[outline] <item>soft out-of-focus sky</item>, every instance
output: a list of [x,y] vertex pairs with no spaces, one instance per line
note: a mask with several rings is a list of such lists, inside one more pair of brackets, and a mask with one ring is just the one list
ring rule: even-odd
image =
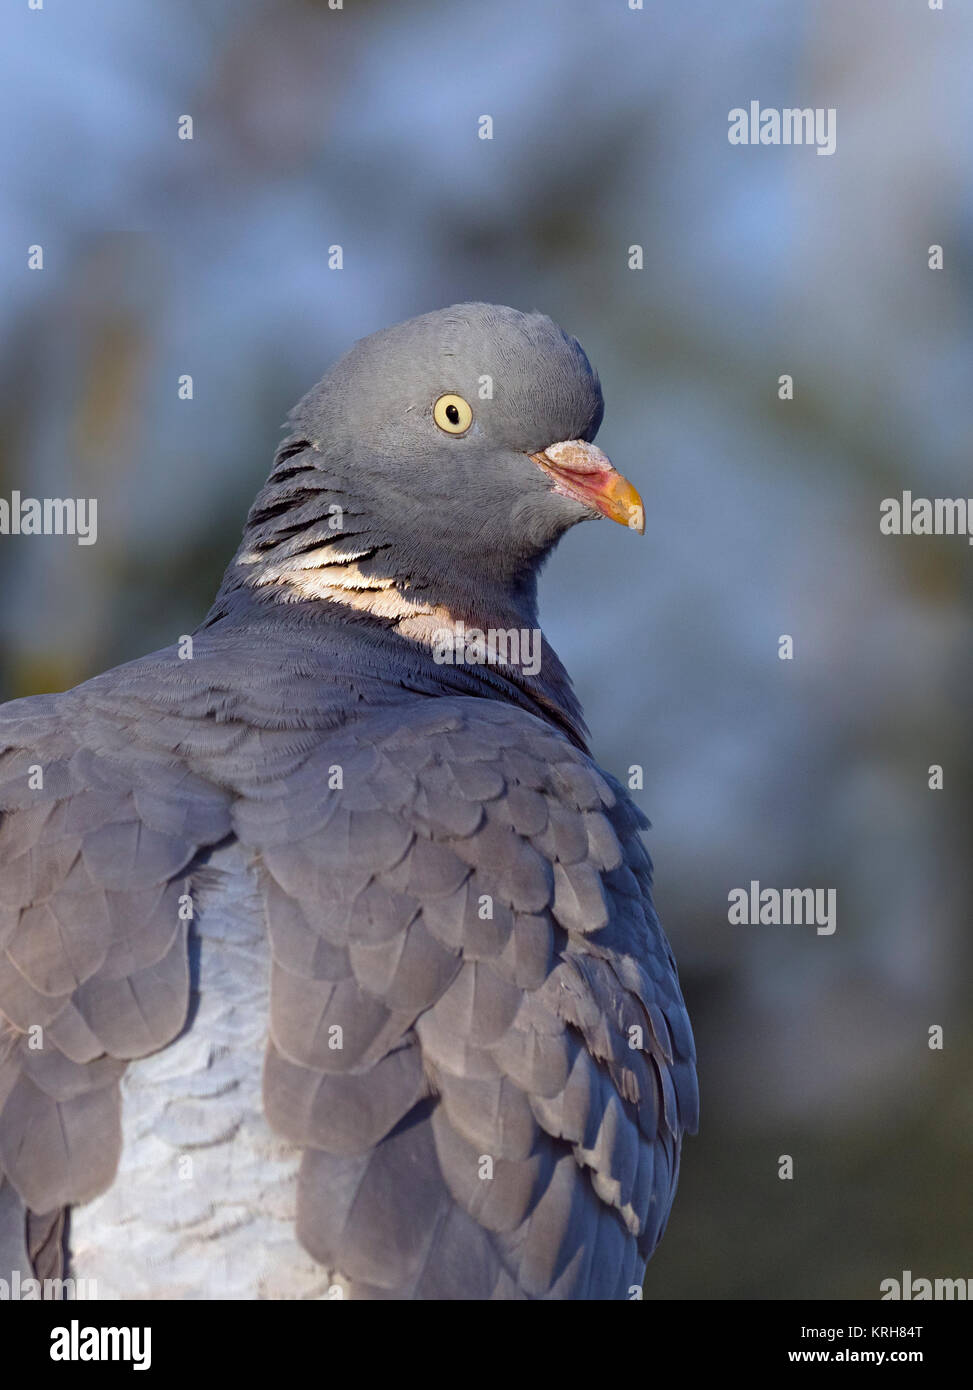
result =
[[[970,992],[973,813],[973,551],[962,537],[883,537],[877,524],[882,497],[973,495],[973,198],[971,187],[973,13],[954,3],[932,12],[922,0],[690,1],[631,10],[625,0],[499,0],[488,5],[347,0],[340,12],[309,0],[75,0],[6,11],[0,69],[4,140],[0,213],[0,495],[98,497],[99,542],[85,548],[63,538],[0,538],[0,698],[65,686],[189,632],[204,613],[292,403],[355,338],[418,312],[471,298],[545,310],[578,336],[601,373],[608,408],[599,443],[644,493],[646,538],[601,524],[576,528],[545,571],[544,626],[578,682],[599,757],[618,774],[640,762],[662,913],[679,959],[699,1041],[704,1129],[689,1145],[671,1230],[649,1270],[648,1297],[876,1297],[886,1276],[966,1276],[973,1247],[967,1183],[973,1149]],[[838,930],[728,925],[727,893],[754,878],[766,886],[836,888]],[[838,149],[730,146],[727,113],[754,100],[764,107],[835,107]],[[40,243],[45,269],[27,271],[27,246]],[[777,399],[780,374],[794,376],[794,401]],[[194,376],[193,402],[177,399],[180,374]],[[794,636],[794,661],[777,659],[782,633]],[[944,246],[944,270],[927,268],[930,244]],[[180,115],[193,115],[194,140],[176,138]],[[931,763],[944,765],[944,790],[928,789]],[[783,1153],[794,1156],[794,1181],[776,1177]],[[945,1028],[945,1049],[927,1048],[931,1025]],[[476,138],[481,115],[493,116],[494,139]],[[344,269],[327,268],[331,245],[343,246]],[[644,269],[629,269],[631,245],[644,247]]]

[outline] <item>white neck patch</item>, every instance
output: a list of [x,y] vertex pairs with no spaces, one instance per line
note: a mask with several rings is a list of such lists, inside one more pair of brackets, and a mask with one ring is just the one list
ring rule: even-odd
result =
[[392,622],[403,636],[431,647],[445,630],[460,631],[463,624],[443,606],[408,599],[397,586],[394,578],[363,573],[356,562],[372,553],[368,549],[342,550],[331,543],[306,553],[269,562],[261,554],[250,552],[240,557],[240,563],[246,565],[263,563],[264,567],[252,581],[254,588],[279,587],[285,600],[291,602],[314,600],[338,603]]

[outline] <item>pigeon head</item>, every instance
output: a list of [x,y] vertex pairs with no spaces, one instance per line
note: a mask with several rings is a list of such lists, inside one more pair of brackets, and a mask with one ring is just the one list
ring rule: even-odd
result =
[[330,598],[396,621],[412,604],[465,618],[532,606],[538,568],[564,531],[584,519],[606,517],[643,530],[642,499],[592,442],[602,420],[603,402],[598,377],[578,343],[544,315],[484,304],[465,304],[424,315],[359,341],[291,412],[289,432],[278,451],[272,473],[251,511],[240,549],[224,582],[288,602]]

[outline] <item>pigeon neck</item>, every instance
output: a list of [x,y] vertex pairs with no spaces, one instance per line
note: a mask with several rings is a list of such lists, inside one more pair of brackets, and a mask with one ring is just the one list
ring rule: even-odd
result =
[[244,537],[201,629],[258,628],[324,651],[338,666],[357,652],[367,667],[375,651],[396,651],[395,681],[404,669],[421,673],[420,689],[450,691],[511,700],[556,723],[583,748],[586,728],[567,673],[539,630],[536,585],[539,556],[512,563],[505,573],[487,557],[451,553],[447,536],[418,545],[414,526],[393,539],[365,505],[353,501],[344,486],[307,462],[306,446],[297,440],[281,447],[270,479],[251,510]]
[[431,646],[451,634],[459,642],[470,631],[518,632],[518,645],[526,640],[523,633],[538,631],[536,573],[533,569],[515,583],[503,583],[485,574],[452,578],[447,570],[433,577],[434,565],[421,569],[405,560],[398,561],[390,544],[358,541],[348,546],[340,537],[298,554],[269,555],[244,544],[228,569],[207,622],[249,600],[285,605],[308,602],[348,610],[394,628],[403,636]]
[[403,693],[460,694],[513,702],[560,728],[579,747],[587,751],[587,729],[567,672],[537,625],[535,601],[497,603],[465,609],[462,618],[448,608],[429,605],[430,613],[418,611],[424,605],[410,604],[408,617],[383,616],[335,598],[306,598],[287,590],[287,598],[271,586],[223,588],[199,631],[245,633],[261,643],[269,639],[280,646],[285,666],[295,648],[315,658],[325,683],[339,683],[347,693],[347,717],[355,717],[373,704],[401,698]]

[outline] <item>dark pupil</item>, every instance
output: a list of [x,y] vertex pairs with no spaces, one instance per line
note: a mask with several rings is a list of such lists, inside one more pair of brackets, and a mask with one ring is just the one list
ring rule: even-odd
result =
[[445,412],[446,416],[450,423],[454,424],[458,424],[460,418],[458,409],[455,404],[449,404],[446,408]]

